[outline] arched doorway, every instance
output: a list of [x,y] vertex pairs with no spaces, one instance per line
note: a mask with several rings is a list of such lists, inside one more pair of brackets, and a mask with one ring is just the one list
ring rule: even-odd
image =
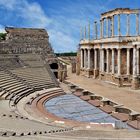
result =
[[57,63],[54,63],[50,64],[51,69],[58,69],[58,64]]
[[58,78],[58,64],[56,63],[52,63],[51,65],[50,63],[50,68],[51,68],[56,78]]

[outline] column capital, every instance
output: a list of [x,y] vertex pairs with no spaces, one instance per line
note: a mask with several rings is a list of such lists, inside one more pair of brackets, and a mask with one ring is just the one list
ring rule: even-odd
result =
[[130,50],[132,48],[127,48],[125,49]]
[[133,48],[137,49],[137,45],[134,45]]
[[105,48],[105,50],[109,50],[111,48]]
[[110,48],[111,50],[115,50],[117,48]]
[[123,48],[117,48],[117,50],[121,50]]
[[87,50],[91,50],[93,48],[87,48]]
[[99,50],[103,50],[105,48],[99,48]]

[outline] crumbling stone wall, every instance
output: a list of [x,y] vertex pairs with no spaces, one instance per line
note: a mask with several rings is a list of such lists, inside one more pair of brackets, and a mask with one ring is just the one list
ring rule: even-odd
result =
[[54,58],[54,54],[51,46],[49,42],[49,38],[48,34],[45,29],[41,29],[23,28],[16,28],[6,27],[5,29],[7,33],[6,38],[6,40],[0,41],[0,51],[3,53],[22,54],[20,53],[44,53],[46,57],[53,56]]

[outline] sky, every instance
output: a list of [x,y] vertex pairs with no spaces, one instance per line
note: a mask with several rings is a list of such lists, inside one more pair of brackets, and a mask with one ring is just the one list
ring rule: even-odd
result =
[[[3,32],[5,26],[24,27],[40,28],[44,28],[47,30],[51,44],[55,52],[65,52],[76,51],[77,49],[80,38],[80,29],[86,25],[87,25],[89,21],[91,24],[91,29],[95,20],[99,21],[100,17],[100,14],[106,12],[115,8],[140,8],[140,0],[0,0],[0,32]],[[121,25],[124,26],[124,24]],[[133,25],[133,20],[132,23]],[[133,29],[132,32],[134,31]]]

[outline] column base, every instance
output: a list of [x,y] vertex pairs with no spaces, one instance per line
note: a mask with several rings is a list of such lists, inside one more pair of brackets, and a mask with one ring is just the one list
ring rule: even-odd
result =
[[101,71],[100,70],[99,79],[101,80],[105,79],[104,78],[105,73]]
[[90,78],[92,75],[93,77],[93,70],[91,69],[87,69],[86,72],[87,77]]
[[96,79],[99,75],[99,70],[94,69],[94,74],[93,78]]
[[140,81],[138,77],[136,76],[134,76],[132,80],[132,84],[131,88],[137,90],[135,89],[139,89],[140,87]]
[[118,83],[118,87],[123,87],[123,81],[121,77],[118,77],[118,81],[119,79]]
[[115,74],[112,76],[114,77],[116,82],[118,86],[119,87],[123,87],[123,80],[121,75]]

